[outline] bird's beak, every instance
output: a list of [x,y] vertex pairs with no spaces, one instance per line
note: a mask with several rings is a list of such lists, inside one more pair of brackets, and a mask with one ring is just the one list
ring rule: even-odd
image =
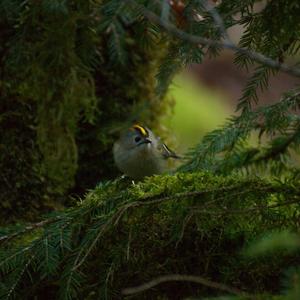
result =
[[150,139],[146,138],[144,139],[137,145],[148,144],[152,143],[152,141]]

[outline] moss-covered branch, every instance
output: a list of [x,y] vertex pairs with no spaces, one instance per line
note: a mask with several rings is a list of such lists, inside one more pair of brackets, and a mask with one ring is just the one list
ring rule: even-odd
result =
[[[83,293],[95,293],[95,288],[101,293],[106,292],[108,298],[115,298],[116,293],[120,295],[123,288],[146,281],[151,277],[163,276],[169,274],[185,274],[196,275],[200,273],[208,279],[230,286],[232,282],[237,282],[236,287],[243,290],[260,289],[253,280],[257,276],[267,279],[269,271],[278,268],[283,261],[260,262],[268,272],[263,272],[254,261],[250,265],[246,260],[239,257],[243,244],[253,239],[259,234],[278,228],[297,229],[297,208],[300,200],[300,191],[292,180],[288,185],[256,178],[220,177],[206,173],[178,174],[171,176],[154,176],[134,185],[122,179],[99,185],[84,198],[76,207],[50,216],[40,223],[25,226],[14,233],[2,233],[3,246],[0,251],[0,269],[3,276],[3,292],[10,291],[13,283],[16,291],[26,284],[30,293],[36,294],[45,283],[64,298],[82,297]],[[220,255],[226,257],[230,255],[230,260],[216,265],[214,259]],[[37,285],[30,285],[28,274],[33,278],[45,278]],[[155,298],[158,290],[146,292],[145,297]],[[161,288],[159,294],[172,295],[172,290]],[[202,286],[191,289],[195,295],[201,290],[207,292]],[[239,277],[240,272],[248,272],[246,281]],[[187,285],[182,295],[191,290]],[[58,291],[54,282],[60,282]],[[266,291],[275,292],[265,286]],[[222,275],[227,268],[226,276]]]

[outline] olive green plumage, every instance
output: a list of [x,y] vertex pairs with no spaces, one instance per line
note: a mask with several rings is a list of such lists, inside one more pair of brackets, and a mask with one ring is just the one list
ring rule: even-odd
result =
[[154,174],[160,174],[167,170],[167,160],[170,158],[180,158],[162,142],[159,137],[155,136],[153,132],[148,128],[138,125],[134,125],[134,126],[123,132],[115,143],[113,149],[114,159],[117,166],[123,173],[134,179],[140,179],[146,176],[150,176]]

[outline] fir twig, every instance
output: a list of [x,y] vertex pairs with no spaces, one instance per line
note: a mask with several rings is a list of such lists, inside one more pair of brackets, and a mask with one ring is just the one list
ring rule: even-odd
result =
[[54,223],[62,218],[59,216],[57,216],[53,218],[46,219],[42,221],[25,226],[22,230],[14,232],[14,233],[6,235],[0,236],[0,243],[5,241],[6,242],[17,237],[17,236],[22,235],[26,233],[28,233],[36,229],[41,228],[47,225]]
[[274,60],[260,53],[244,48],[239,47],[236,45],[228,41],[220,41],[198,36],[196,35],[190,34],[178,28],[174,25],[167,21],[162,19],[144,6],[139,4],[133,0],[127,0],[125,1],[132,4],[139,9],[148,20],[160,26],[173,36],[193,44],[198,45],[202,45],[214,47],[219,47],[233,51],[245,55],[249,58],[257,62],[270,67],[281,71],[296,77],[300,77],[300,69]]
[[232,42],[226,30],[223,19],[222,18],[216,9],[209,1],[205,0],[200,0],[199,2],[203,5],[206,10],[210,13],[214,21],[216,26],[219,28],[220,32],[227,42],[232,44]]
[[[117,225],[124,214],[130,209],[142,206],[149,205],[153,205],[172,200],[177,200],[185,198],[208,195],[215,193],[233,192],[235,190],[242,190],[238,193],[245,193],[250,191],[248,190],[244,190],[245,184],[239,184],[217,188],[200,190],[187,192],[177,193],[173,195],[167,196],[158,195],[142,198],[137,201],[126,203],[121,206],[109,219],[104,225],[101,229],[91,245],[80,262],[79,263],[77,259],[77,263],[73,264],[75,265],[74,269],[76,269],[81,265],[92,249],[95,245],[98,240],[104,233],[108,229],[110,224]],[[43,221],[31,224],[23,229],[14,233],[0,237],[0,241],[5,241],[13,239],[20,235],[25,234],[35,229],[44,227],[62,219],[61,215],[56,217],[47,219]],[[256,188],[256,192],[260,191],[263,192],[276,193],[284,192],[285,188],[283,187],[276,187],[271,185],[267,185],[262,187]],[[219,198],[215,199],[208,203],[203,204],[206,206],[223,198]]]

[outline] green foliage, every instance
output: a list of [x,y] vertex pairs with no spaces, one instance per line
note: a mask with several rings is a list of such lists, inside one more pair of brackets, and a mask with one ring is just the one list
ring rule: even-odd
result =
[[[84,60],[83,53],[89,45],[87,41],[93,39],[95,44],[96,34],[90,29],[92,21],[80,17],[79,10],[83,16],[91,13],[91,5],[86,1],[77,2],[74,6],[71,1],[44,1],[37,6],[29,1],[13,1],[8,7],[7,1],[1,1],[1,39],[2,49],[0,58],[2,67],[1,74],[2,100],[12,98],[20,107],[10,105],[0,107],[4,114],[16,113],[17,109],[23,114],[29,114],[30,122],[25,121],[24,126],[32,129],[32,135],[28,137],[28,143],[32,143],[32,153],[37,159],[34,176],[27,172],[28,179],[33,181],[35,176],[41,176],[50,180],[51,188],[60,194],[72,185],[77,163],[77,148],[75,144],[75,136],[78,119],[83,113],[86,118],[91,118],[95,103],[93,80],[90,73],[91,60],[95,55],[95,47],[89,50],[85,57],[89,57],[90,61]],[[12,146],[21,150],[22,146],[16,142]],[[26,164],[31,165],[30,158],[25,158]],[[83,49],[77,48],[77,44],[83,44]],[[31,107],[27,111],[21,107]],[[5,122],[2,126],[9,126]],[[21,125],[18,130],[22,131]],[[17,177],[12,180],[18,181]]]
[[33,221],[36,215],[57,207],[57,204],[51,198],[52,192],[50,187],[40,170],[40,163],[41,155],[37,148],[36,144],[32,143],[36,136],[34,129],[35,121],[32,112],[34,106],[19,102],[16,95],[2,95],[0,107],[0,147],[1,151],[0,160],[1,171],[0,182],[0,224],[2,225],[10,221],[21,220],[27,219]]
[[[176,72],[192,63],[200,63],[205,55],[213,57],[220,54],[221,43],[197,44],[178,39],[158,25],[169,21],[188,36],[198,36],[219,42],[227,36],[223,30],[238,25],[245,26],[236,60],[237,65],[253,71],[237,107],[239,114],[229,119],[225,126],[210,133],[189,153],[187,163],[180,168],[184,173],[152,177],[134,185],[122,179],[100,184],[73,207],[52,213],[37,223],[2,228],[0,232],[0,297],[25,299],[42,298],[46,294],[53,299],[121,299],[123,288],[142,283],[159,275],[176,274],[196,274],[239,289],[230,289],[235,296],[225,294],[226,299],[239,299],[243,290],[259,299],[299,299],[299,270],[288,268],[299,264],[298,244],[299,220],[299,167],[293,160],[300,144],[299,88],[289,91],[273,105],[253,107],[259,100],[256,91],[266,89],[271,75],[277,72],[269,62],[283,62],[299,55],[300,7],[298,0],[270,0],[257,10],[255,0],[224,1],[211,12],[199,1],[186,1],[181,15],[169,6],[163,15],[160,1],[135,1],[142,6],[135,6],[133,1],[107,0],[100,1],[46,0],[41,1],[1,0],[0,5],[0,115],[1,137],[0,176],[1,211],[14,213],[28,219],[32,213],[48,210],[72,187],[71,193],[81,194],[101,179],[115,177],[110,150],[116,131],[138,119],[156,127],[161,114],[166,111],[169,104],[160,102]],[[128,298],[149,299],[196,297],[221,297],[226,293],[207,285],[170,283]],[[242,177],[244,173],[267,174],[269,181],[254,177]],[[143,9],[162,17],[163,22],[152,21]],[[266,56],[256,65],[251,49]],[[248,246],[251,257],[244,257],[241,252]],[[280,290],[279,283],[285,275],[284,291]],[[220,16],[223,24],[217,24],[214,13]],[[257,142],[248,142],[254,134]],[[209,169],[210,173],[198,172]]]
[[[254,71],[247,84],[236,110],[241,112],[239,116],[231,118],[225,126],[208,134],[199,145],[194,148],[188,156],[190,160],[182,170],[195,170],[208,169],[215,172],[228,173],[236,170],[251,171],[267,174],[293,174],[298,172],[298,165],[290,154],[298,152],[299,132],[297,111],[299,107],[299,89],[289,91],[277,102],[273,106],[253,108],[254,104],[258,104],[257,90],[267,90],[269,78],[278,71],[271,68],[266,64],[255,66],[255,63],[247,51],[236,54],[236,62],[238,66],[251,70],[255,67]],[[300,7],[298,1],[268,1],[266,5],[255,11],[254,3],[258,1],[238,1],[234,3],[230,1],[223,1],[217,8],[226,28],[238,24],[246,27],[238,44],[244,49],[257,51],[274,60],[282,62],[295,57],[299,51],[299,17]],[[250,137],[254,134],[257,138],[257,147],[253,147],[253,142],[249,143]],[[240,11],[242,16],[238,20],[234,18],[233,12]],[[288,20],[282,17],[283,13],[288,13]]]
[[[161,111],[166,111],[166,106],[162,105],[154,91],[156,74],[158,81],[157,90],[160,96],[164,95],[175,73],[189,64],[201,62],[204,55],[216,56],[220,53],[218,47],[192,44],[172,37],[155,24],[144,18],[141,10],[128,2],[114,0],[106,1],[43,1],[39,6],[28,2],[2,0],[1,5],[1,84],[5,95],[14,94],[17,101],[32,107],[32,117],[34,121],[34,136],[31,140],[37,152],[33,155],[41,159],[36,165],[36,175],[45,178],[51,190],[61,194],[71,187],[73,193],[82,193],[86,187],[92,187],[99,178],[113,178],[116,173],[111,159],[110,150],[115,137],[112,133],[137,119],[147,121],[148,125],[156,124]],[[211,133],[191,152],[190,161],[183,170],[207,169],[227,174],[236,169],[249,171],[254,166],[255,171],[265,170],[278,173],[289,168],[289,151],[297,149],[298,141],[298,129],[296,117],[292,115],[285,120],[286,126],[279,129],[276,122],[254,118],[253,102],[257,102],[257,88],[266,89],[270,75],[277,71],[263,64],[257,66],[245,89],[238,108],[242,112],[240,116],[232,118],[226,127]],[[241,47],[259,52],[277,61],[283,61],[297,54],[298,50],[299,19],[299,6],[297,1],[270,1],[258,11],[254,10],[255,1],[223,1],[215,9],[222,19],[225,29],[241,24],[246,27],[240,42]],[[171,8],[166,18],[188,33],[219,41],[224,34],[221,27],[216,25],[213,14],[207,10],[201,1],[188,1],[182,15],[184,23],[178,23],[175,11]],[[236,56],[236,62],[242,67],[250,68],[254,62],[245,51]],[[264,135],[260,136],[263,147],[252,147],[247,142],[250,135],[259,129]],[[145,6],[159,15],[161,8],[159,2],[141,1]],[[283,106],[278,107],[283,115],[289,113]],[[297,89],[291,97],[300,98]],[[241,11],[241,17],[237,19],[233,15]],[[202,22],[196,19],[197,14],[202,15]],[[280,18],[283,11],[289,18]],[[270,162],[271,168],[265,168],[265,163]],[[103,155],[108,162],[103,166]],[[102,168],[96,167],[102,161]],[[121,125],[115,120],[123,120]]]
[[271,234],[264,236],[261,240],[255,241],[252,246],[248,247],[246,250],[246,254],[252,256],[256,256],[268,254],[272,254],[274,252],[282,250],[289,252],[298,251],[300,247],[300,240],[298,234],[287,231],[281,231],[279,232],[272,232]]
[[[23,300],[40,293],[46,281],[53,293],[63,299],[82,298],[89,294],[92,300],[105,294],[107,299],[118,298],[122,289],[135,283],[146,281],[151,277],[171,273],[187,273],[204,275],[226,283],[234,282],[240,287],[258,292],[265,288],[271,292],[278,292],[270,286],[261,286],[264,277],[281,267],[285,262],[282,255],[271,261],[252,261],[249,265],[249,258],[240,258],[241,240],[246,244],[255,237],[271,230],[281,230],[285,228],[297,228],[295,221],[298,217],[296,200],[300,192],[294,183],[287,184],[263,181],[257,178],[218,177],[205,173],[178,174],[173,176],[156,176],[134,185],[122,180],[100,184],[74,207],[48,216],[40,225],[15,228],[10,232],[3,232],[1,236],[0,265],[3,287],[0,291],[9,298],[18,298],[21,291]],[[174,291],[162,288],[139,295],[139,299],[157,299],[158,293],[172,298]],[[212,294],[204,287],[194,288],[185,285],[180,295],[185,296],[192,292],[195,296],[199,293]],[[288,202],[292,197],[296,201],[292,203]],[[249,275],[240,277],[245,271]],[[27,286],[25,294],[21,288]],[[261,263],[265,267],[265,271],[260,267]],[[277,281],[281,278],[278,272]]]
[[[90,39],[94,37],[77,36],[77,29],[80,25],[83,32],[85,26],[85,35],[94,33],[87,30],[91,22],[78,20],[78,9],[83,14],[91,14],[91,7],[80,2],[74,7],[71,2],[44,1],[41,5],[35,5],[25,2],[18,11],[18,15],[9,27],[13,27],[10,40],[4,41],[9,45],[6,51],[4,80],[14,75],[14,84],[11,88],[19,93],[22,98],[29,99],[31,103],[36,103],[36,116],[37,120],[36,129],[38,146],[43,155],[45,168],[44,173],[59,184],[62,191],[72,184],[72,178],[76,170],[77,152],[74,135],[79,116],[82,111],[89,117],[95,102],[93,86],[93,81],[89,72],[89,65],[82,61],[76,50],[76,43],[82,44],[81,38]],[[64,176],[64,186],[60,181]],[[93,57],[93,53],[88,56]]]
[[[294,162],[290,160],[284,159],[290,149],[298,151],[299,133],[299,118],[296,112],[299,105],[299,90],[295,90],[286,94],[280,101],[268,106],[258,108],[240,116],[234,117],[229,121],[225,127],[213,131],[203,138],[202,143],[191,152],[191,161],[181,168],[185,170],[207,169],[218,172],[227,173],[237,169],[253,167],[255,170],[259,170],[264,172],[269,171],[279,174],[283,169],[292,172],[296,167]],[[250,146],[247,142],[252,132],[258,132],[258,147]]]
[[[119,1],[43,1],[39,4],[35,4],[30,1],[4,1],[0,2],[0,62],[1,66],[0,75],[1,96],[0,112],[1,132],[6,130],[1,137],[1,145],[4,149],[0,164],[3,174],[1,178],[1,214],[31,219],[42,211],[48,210],[62,202],[67,203],[66,194],[77,195],[94,186],[99,179],[116,177],[117,171],[111,159],[112,144],[119,130],[138,119],[158,128],[157,121],[160,115],[167,110],[168,103],[160,101],[155,94],[155,74],[158,62],[163,54],[164,42],[151,30],[143,32],[144,44],[138,43],[141,32],[134,26],[135,16],[127,16]],[[116,59],[118,54],[126,53],[127,59]],[[141,63],[145,61],[152,62],[147,64]]]

